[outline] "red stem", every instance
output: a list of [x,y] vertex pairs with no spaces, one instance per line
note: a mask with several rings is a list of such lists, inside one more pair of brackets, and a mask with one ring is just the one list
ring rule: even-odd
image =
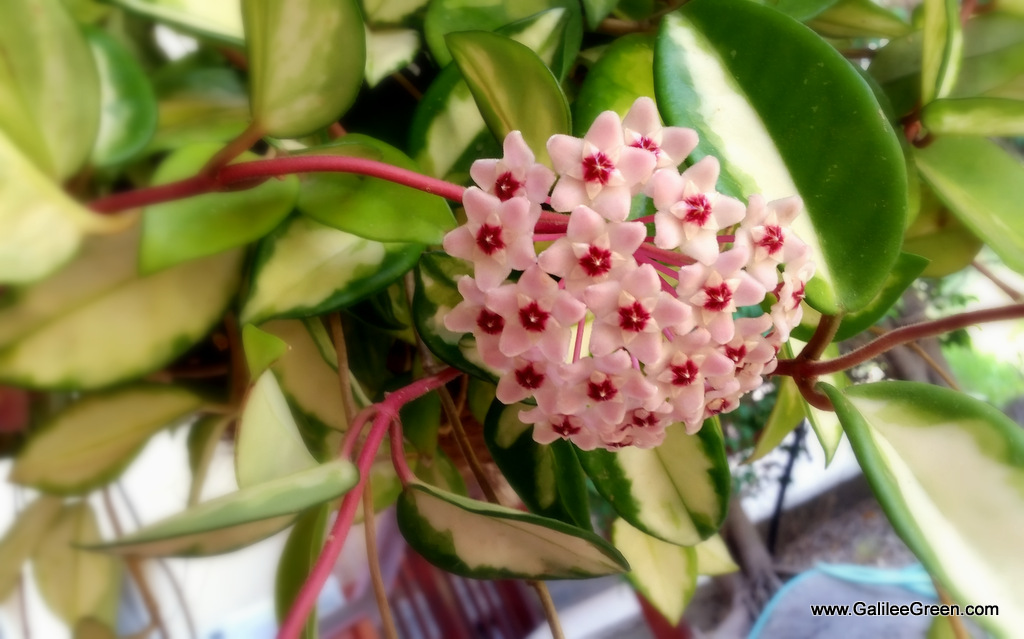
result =
[[643,244],[636,251],[637,254],[642,253],[648,257],[671,265],[680,266],[685,266],[693,264],[697,261],[678,252],[660,248],[649,244]]
[[221,191],[240,185],[253,186],[266,178],[298,173],[321,172],[343,172],[377,177],[444,197],[450,200],[461,202],[465,188],[461,186],[377,161],[362,158],[330,155],[305,155],[239,163],[225,166],[214,176],[197,175],[180,181],[107,196],[93,201],[89,208],[100,213],[114,213],[143,206],[180,199],[205,193]]
[[353,522],[356,508],[359,504],[369,470],[391,422],[398,419],[399,409],[409,402],[449,382],[460,374],[458,370],[449,368],[433,376],[421,379],[390,394],[380,403],[366,442],[360,452],[357,462],[360,479],[356,486],[345,495],[331,531],[316,563],[295,599],[279,630],[278,639],[294,639],[299,636],[323,586],[339,556]]

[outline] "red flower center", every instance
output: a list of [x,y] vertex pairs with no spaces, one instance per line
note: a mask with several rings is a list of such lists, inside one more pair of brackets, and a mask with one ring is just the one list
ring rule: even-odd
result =
[[802,302],[805,297],[805,284],[801,283],[799,287],[793,293],[792,297],[794,304],[794,308]]
[[476,244],[485,255],[491,255],[495,252],[505,248],[505,243],[503,239],[501,227],[487,224],[483,224],[480,228],[476,236]]
[[619,393],[608,377],[599,382],[591,380],[588,384],[587,394],[589,398],[596,402],[610,401]]
[[632,425],[639,428],[645,428],[657,426],[658,422],[660,421],[657,415],[646,410],[642,409],[639,409],[633,412]]
[[485,308],[480,311],[477,320],[477,326],[485,333],[491,335],[500,334],[504,327],[504,317]]
[[532,363],[528,363],[525,367],[514,371],[515,379],[518,384],[525,389],[530,390],[535,390],[541,386],[545,379],[544,374],[536,371]]
[[687,386],[695,381],[699,373],[697,365],[691,360],[687,360],[684,364],[678,365],[672,365],[670,369],[672,373],[672,384],[676,386]]
[[630,306],[619,307],[619,324],[621,329],[625,331],[635,332],[639,332],[643,330],[651,316],[649,312],[638,301],[634,301]]
[[496,196],[503,202],[511,199],[523,184],[515,179],[511,172],[503,172],[496,180],[494,188]]
[[598,152],[583,159],[582,164],[584,180],[588,182],[596,182],[604,186],[609,181],[611,174],[615,167],[612,161],[602,152]]
[[782,249],[784,242],[783,230],[780,226],[772,225],[764,227],[764,235],[757,243],[757,245],[766,249],[770,256]]
[[629,146],[646,150],[653,153],[657,156],[661,155],[660,147],[650,138],[646,136],[641,136]]
[[578,262],[580,266],[589,277],[597,277],[605,274],[611,270],[611,251],[591,245],[586,254],[580,257]]
[[747,349],[745,345],[742,344],[735,348],[725,344],[724,350],[727,357],[737,364],[744,359],[747,353]]
[[717,286],[707,286],[703,289],[707,299],[704,303],[703,308],[711,311],[720,312],[726,310],[732,301],[732,292],[728,285],[724,282]]
[[711,215],[712,209],[711,203],[704,194],[699,193],[685,198],[684,202],[686,209],[683,220],[701,227],[705,225]]
[[726,398],[716,398],[707,404],[706,409],[706,413],[710,416],[714,416],[726,411],[729,403]]
[[536,301],[531,301],[528,305],[519,309],[519,318],[522,325],[527,331],[534,332],[541,332],[545,330],[546,322],[550,315],[550,313],[543,310]]
[[552,424],[552,430],[563,438],[572,436],[580,432],[581,428],[579,426],[572,424],[570,416],[563,416],[561,422],[556,424]]

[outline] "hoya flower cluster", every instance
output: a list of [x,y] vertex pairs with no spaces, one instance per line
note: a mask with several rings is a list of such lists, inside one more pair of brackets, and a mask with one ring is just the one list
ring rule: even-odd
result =
[[[470,171],[475,183],[463,196],[467,222],[444,237],[444,248],[451,255],[473,262],[474,274],[457,282],[463,299],[444,319],[448,330],[473,333],[482,361],[501,373],[496,396],[507,405],[532,398],[537,406],[520,412],[521,420],[534,425],[534,438],[541,443],[567,438],[583,449],[657,446],[671,423],[682,423],[694,433],[708,416],[735,410],[742,395],[758,387],[776,365],[776,353],[800,318],[804,287],[814,270],[806,247],[788,227],[803,205],[797,197],[768,202],[756,194],[745,204],[715,191],[720,166],[714,157],[705,157],[680,173],[677,167],[697,145],[697,135],[690,129],[661,126],[654,101],[641,97],[622,120],[612,111],[601,113],[583,139],[555,134],[546,146],[556,173],[538,163],[518,131],[507,135],[501,160],[479,160]],[[642,193],[652,200],[656,213],[629,220],[632,198]],[[734,318],[740,307],[754,307],[755,317]]]

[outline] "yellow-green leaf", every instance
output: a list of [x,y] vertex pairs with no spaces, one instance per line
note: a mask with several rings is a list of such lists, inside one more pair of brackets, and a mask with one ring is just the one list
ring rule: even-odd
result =
[[698,563],[695,548],[676,545],[651,536],[631,526],[622,518],[614,520],[611,533],[613,542],[630,564],[631,569],[627,576],[629,580],[673,626],[678,624],[696,589]]
[[62,507],[62,499],[42,495],[16,515],[14,522],[0,541],[0,601],[5,601],[17,586],[23,564],[33,553],[43,536],[51,527]]

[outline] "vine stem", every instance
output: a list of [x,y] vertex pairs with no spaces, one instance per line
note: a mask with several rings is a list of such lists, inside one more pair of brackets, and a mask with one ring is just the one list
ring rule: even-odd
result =
[[780,360],[773,375],[787,375],[796,378],[809,378],[842,371],[869,360],[899,345],[938,335],[979,323],[1024,318],[1024,303],[1020,303],[996,308],[974,311],[953,315],[945,318],[913,324],[892,330],[862,347],[835,359],[820,361],[800,360],[799,358]]
[[449,368],[432,376],[421,379],[390,394],[376,406],[376,414],[365,443],[360,452],[357,463],[360,480],[344,497],[336,518],[317,561],[295,599],[279,630],[278,639],[296,639],[301,633],[305,622],[342,549],[353,522],[356,509],[359,504],[372,463],[392,421],[398,419],[400,408],[409,402],[431,391],[439,388],[458,376],[461,372]]
[[300,173],[323,172],[336,172],[357,174],[380,178],[443,197],[453,201],[461,202],[465,188],[458,185],[384,163],[364,158],[328,155],[309,155],[268,159],[234,164],[223,167],[214,175],[199,174],[176,182],[114,194],[93,201],[89,206],[94,212],[110,214],[158,203],[176,200],[207,193],[242,188],[251,188],[268,178]]

